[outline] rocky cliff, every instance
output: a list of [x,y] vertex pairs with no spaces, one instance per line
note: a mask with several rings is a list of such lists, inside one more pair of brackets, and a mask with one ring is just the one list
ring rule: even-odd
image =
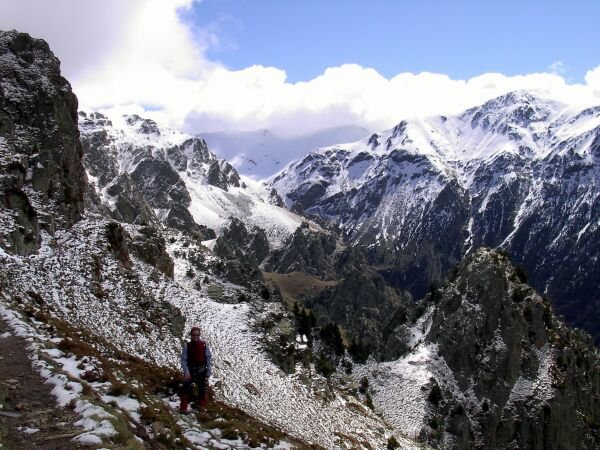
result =
[[[463,262],[452,279],[435,294],[432,300],[437,304],[426,340],[435,345],[454,375],[454,380],[439,380],[441,398],[435,399],[431,422],[441,419],[456,439],[455,444],[461,448],[509,448],[513,446],[533,449],[556,448],[597,448],[600,443],[600,407],[600,358],[589,337],[580,332],[570,330],[554,316],[551,305],[528,285],[522,270],[512,266],[506,256],[498,252],[479,251]],[[444,432],[440,426],[433,434]]]
[[53,236],[58,226],[70,226],[81,218],[86,187],[86,176],[81,161],[82,152],[77,125],[77,100],[68,82],[60,75],[60,64],[45,42],[13,30],[0,34],[0,191],[2,212],[0,237],[3,247],[16,254],[30,254],[37,251],[42,241],[42,230]]
[[558,311],[572,324],[582,327],[599,339],[598,319],[600,312],[595,293],[600,287],[600,248],[597,244],[600,231],[600,205],[598,144],[600,140],[600,108],[578,110],[522,92],[513,92],[453,117],[441,116],[403,121],[394,128],[358,142],[319,149],[287,167],[271,183],[290,205],[299,205],[306,213],[318,215],[341,227],[353,244],[367,248],[368,262],[379,265],[381,274],[394,286],[409,290],[417,299],[424,295],[432,282],[439,281],[465,255],[481,246],[502,247],[529,273],[532,285],[549,297]]
[[[534,449],[597,448],[600,443],[600,355],[588,335],[568,328],[556,318],[549,303],[527,284],[524,272],[511,264],[505,254],[481,248],[465,259],[439,289],[433,289],[425,299],[427,307],[421,317],[396,327],[395,334],[406,343],[406,353],[394,362],[379,364],[369,369],[374,390],[374,403],[383,415],[398,426],[414,427],[421,437],[436,447],[468,449],[525,448]],[[420,424],[408,421],[403,408],[409,409],[420,402],[423,406]]]
[[[183,142],[167,141],[164,151],[152,141],[160,138],[161,133],[155,122],[135,115],[123,117],[123,129],[117,131],[110,120],[100,113],[87,114],[82,112],[79,114],[85,165],[103,202],[114,218],[125,222],[156,226],[161,223],[173,228],[197,235],[202,239],[215,238],[214,231],[196,223],[188,209],[191,203],[189,191],[177,171],[187,170],[188,156],[194,161],[190,170],[198,170],[206,161],[211,163],[205,175],[211,183],[226,189],[228,177],[219,168],[219,161],[209,153],[202,141],[196,139]],[[239,178],[234,170],[229,176],[231,183],[239,186]],[[126,132],[132,137],[123,142]],[[226,165],[225,171],[234,169]]]

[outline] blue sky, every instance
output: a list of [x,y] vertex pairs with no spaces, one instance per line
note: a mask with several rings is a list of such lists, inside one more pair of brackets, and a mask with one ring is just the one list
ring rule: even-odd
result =
[[15,28],[47,41],[60,60],[63,74],[69,79],[83,109],[115,114],[136,113],[189,133],[269,129],[281,135],[293,136],[335,126],[358,125],[373,131],[382,131],[409,117],[457,113],[513,90],[525,90],[572,107],[600,105],[600,1],[517,1],[351,0],[111,0],[93,1],[71,0],[1,0],[0,5],[0,29]]
[[509,76],[552,70],[563,71],[566,78],[573,82],[582,82],[587,71],[600,64],[600,1],[436,1],[348,0],[344,1],[318,0],[287,1],[277,0],[202,0],[186,13],[186,18],[201,27],[211,27],[222,41],[209,50],[207,54],[232,69],[240,69],[255,64],[278,67],[286,71],[290,82],[307,81],[323,73],[326,68],[351,63],[374,68],[387,78],[402,72],[428,72],[444,73],[455,79],[465,79],[488,72],[499,72]]

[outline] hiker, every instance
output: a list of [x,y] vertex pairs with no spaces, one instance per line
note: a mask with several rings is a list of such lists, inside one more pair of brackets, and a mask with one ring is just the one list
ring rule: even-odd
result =
[[184,381],[180,398],[180,412],[186,414],[188,411],[188,406],[193,397],[193,384],[196,384],[198,391],[198,405],[199,409],[205,409],[208,402],[208,394],[207,390],[208,380],[211,374],[211,354],[207,344],[200,337],[201,331],[199,327],[193,327],[190,332],[191,337],[191,341],[186,343],[183,347],[181,355],[181,364],[184,375]]

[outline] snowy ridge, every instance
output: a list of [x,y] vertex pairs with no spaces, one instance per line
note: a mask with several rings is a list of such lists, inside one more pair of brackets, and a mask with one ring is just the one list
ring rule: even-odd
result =
[[[472,166],[492,160],[502,153],[511,153],[531,159],[543,159],[556,147],[568,140],[583,136],[587,140],[600,126],[600,110],[591,108],[583,112],[575,111],[558,102],[541,100],[525,92],[514,92],[467,111],[456,117],[437,116],[425,118],[417,118],[401,122],[394,128],[350,144],[335,145],[318,149],[306,158],[289,164],[272,182],[282,194],[288,194],[302,180],[307,179],[310,165],[329,164],[335,171],[320,174],[314,181],[326,180],[333,183],[326,195],[358,188],[374,176],[381,175],[381,159],[399,148],[403,153],[427,157],[438,172],[448,175],[457,174],[467,188],[471,184]],[[356,176],[357,168],[356,163],[361,155],[360,177]],[[581,151],[590,149],[582,144]]]
[[[431,281],[439,281],[462,257],[480,247],[503,247],[531,274],[533,286],[548,296],[573,325],[589,330],[600,341],[600,328],[589,318],[598,311],[588,300],[598,288],[600,249],[597,244],[600,231],[600,217],[597,206],[600,199],[600,107],[578,110],[558,102],[537,97],[527,92],[513,92],[452,117],[441,116],[404,120],[393,128],[353,143],[320,148],[302,159],[292,163],[270,181],[288,205],[300,205],[305,212],[318,215],[340,226],[354,243],[372,249],[374,264],[394,264],[398,280],[410,280],[402,286],[418,297],[423,296]],[[554,277],[557,266],[565,267],[564,277]],[[415,272],[422,274],[422,279],[413,281]]]
[[[326,180],[330,185],[325,196],[360,188],[374,177],[384,174],[382,160],[395,151],[401,150],[403,154],[418,155],[427,158],[436,171],[447,176],[458,176],[466,188],[472,184],[473,166],[486,163],[495,159],[499,154],[510,153],[534,160],[546,158],[551,152],[565,149],[567,140],[578,139],[582,141],[577,147],[580,154],[589,155],[589,142],[600,127],[600,109],[594,108],[579,112],[557,102],[541,100],[525,92],[514,92],[467,111],[461,115],[453,117],[439,116],[413,119],[401,122],[394,128],[350,144],[336,145],[318,149],[305,158],[291,163],[274,178],[272,183],[282,195],[287,195],[311,175],[318,175],[312,179],[316,182]],[[332,170],[318,172],[314,167],[328,165]]]
[[[56,238],[46,237],[45,244],[38,255],[27,258],[0,255],[4,268],[1,276],[8,287],[2,299],[28,291],[37,293],[57,316],[73,324],[78,324],[94,334],[105,338],[122,350],[159,365],[177,368],[181,340],[170,332],[169,313],[159,305],[169,302],[178,307],[185,316],[186,329],[199,323],[214,354],[214,391],[219,398],[284,431],[290,435],[329,449],[347,448],[347,437],[366,443],[386,442],[387,436],[394,433],[405,449],[420,448],[389,428],[355,399],[337,394],[328,399],[324,394],[325,380],[318,376],[308,385],[295,375],[288,376],[275,366],[261,350],[262,345],[252,325],[260,312],[253,309],[262,306],[217,303],[198,291],[185,287],[185,261],[176,261],[176,278],[181,278],[182,284],[161,276],[135,257],[131,257],[137,280],[134,284],[121,275],[123,268],[106,250],[109,245],[102,231],[108,222],[84,219],[71,230],[60,232]],[[93,266],[101,267],[100,285],[93,284]],[[263,314],[271,314],[270,308],[281,308],[281,304],[266,304]],[[148,308],[144,301],[150,301],[152,306],[144,314],[135,312],[137,307]],[[154,317],[152,327],[142,317]],[[103,300],[103,308],[98,308],[99,294]],[[237,289],[234,285],[223,285],[223,289]],[[348,403],[355,403],[355,408],[349,408]],[[151,308],[157,308],[154,315]]]
[[[189,195],[186,207],[197,224],[219,231],[228,224],[230,216],[242,219],[249,226],[258,226],[265,230],[272,246],[276,247],[300,225],[303,219],[285,209],[269,203],[269,193],[263,183],[239,176],[233,167],[210,152],[203,140],[168,128],[159,129],[153,121],[135,115],[107,118],[97,113],[80,113],[80,128],[82,137],[90,142],[90,146],[105,154],[113,166],[114,176],[135,173],[140,164],[168,163],[181,181],[185,191],[184,196]],[[109,192],[113,186],[110,180],[101,183],[97,176],[90,174],[88,166],[88,176],[98,191],[104,204],[114,210],[116,199]],[[154,206],[154,212],[162,221],[168,216],[171,205]],[[218,181],[210,180],[218,176]],[[166,191],[171,186],[164,186]],[[100,177],[108,175],[104,172]]]
[[353,142],[369,133],[366,129],[355,126],[347,126],[324,129],[311,134],[285,138],[269,130],[261,130],[240,132],[230,131],[200,133],[199,137],[203,138],[214,153],[230,162],[241,175],[257,180],[267,178],[278,172],[290,162],[296,159],[301,158],[315,148],[345,142]]
[[207,226],[218,232],[228,224],[229,217],[234,217],[244,220],[248,226],[257,226],[265,230],[270,243],[273,248],[279,248],[285,239],[295,231],[304,219],[284,208],[278,207],[267,202],[268,192],[263,185],[252,180],[243,178],[245,187],[231,187],[226,191],[211,185],[194,183],[185,173],[181,175],[191,196],[191,203],[189,210],[196,222]]

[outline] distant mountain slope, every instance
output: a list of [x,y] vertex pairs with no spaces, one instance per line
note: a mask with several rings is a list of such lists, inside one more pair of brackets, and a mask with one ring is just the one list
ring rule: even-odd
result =
[[[161,392],[169,388],[159,373],[179,373],[179,350],[191,326],[200,324],[213,351],[212,391],[216,399],[243,411],[304,443],[303,448],[347,449],[354,446],[383,448],[393,434],[407,450],[421,447],[384,423],[356,398],[337,389],[311,367],[295,366],[292,374],[285,374],[273,361],[264,344],[270,337],[279,345],[284,321],[292,333],[290,314],[276,298],[268,300],[222,278],[218,270],[222,261],[201,244],[195,226],[203,220],[194,207],[197,191],[210,192],[223,203],[212,206],[217,217],[223,209],[237,211],[247,224],[267,218],[278,208],[262,202],[243,187],[231,166],[208,153],[202,141],[155,128],[154,123],[129,115],[119,129],[99,115],[81,116],[83,145],[88,162],[89,186],[84,168],[77,121],[76,99],[46,43],[16,31],[0,33],[0,118],[0,313],[31,324],[34,328],[58,335],[51,343],[62,342],[64,352],[45,347],[44,360],[52,356],[63,360],[62,384],[73,398],[113,404],[110,409],[127,418],[119,432],[106,422],[114,416],[98,408],[82,411],[78,402],[73,410],[82,416],[83,428],[102,426],[93,446],[131,448],[122,436],[136,436],[133,446],[146,448],[211,447],[220,448],[273,446],[269,439],[251,442],[236,431],[221,435],[222,416],[204,424],[193,418],[184,419],[173,410],[177,397],[146,403],[156,392],[144,392],[145,385],[134,380],[140,375],[157,378]],[[98,361],[91,352],[103,353],[105,347],[113,347],[113,355],[103,354],[116,365],[100,374],[86,368]],[[291,214],[282,219],[271,219],[276,228],[300,220]],[[77,347],[64,333],[69,329],[86,343]],[[193,220],[187,224],[180,207],[189,209]],[[138,407],[129,415],[120,400]],[[145,374],[129,373],[142,361]],[[112,215],[119,215],[132,224],[114,221]],[[91,353],[74,358],[75,349]],[[237,204],[246,201],[245,210]]]
[[146,224],[158,222],[183,231],[200,233],[204,239],[215,237],[206,228],[219,232],[228,223],[230,216],[244,220],[247,224],[259,226],[265,230],[272,244],[277,246],[300,225],[303,219],[270,202],[268,193],[262,185],[251,180],[243,181],[234,167],[211,152],[204,140],[167,129],[160,129],[154,121],[134,115],[110,119],[98,113],[80,113],[79,123],[84,152],[84,161],[90,181],[99,194],[102,204],[109,208],[115,218],[126,222]]
[[228,160],[237,170],[240,174],[259,179],[267,178],[278,172],[290,162],[296,159],[301,158],[316,148],[343,142],[353,142],[367,135],[368,131],[362,127],[354,126],[328,128],[306,135],[290,138],[283,138],[268,130],[260,130],[245,132],[221,132],[201,133],[200,135],[207,143],[210,149],[222,158]]
[[392,129],[354,143],[322,148],[291,164],[270,182],[290,205],[296,203],[307,212],[321,216],[341,226],[356,244],[369,248],[371,261],[388,267],[382,270],[391,282],[421,297],[432,281],[438,280],[468,252],[480,246],[502,246],[529,272],[533,285],[552,299],[558,310],[572,324],[583,327],[600,339],[600,306],[597,293],[600,287],[600,107],[577,111],[556,102],[543,100],[525,92],[513,92],[453,117],[442,116],[404,121]]
[[[0,34],[0,118],[0,315],[11,324],[12,331],[27,337],[34,364],[55,387],[61,406],[71,405],[84,431],[76,437],[96,446],[126,448],[278,448],[319,449],[448,448],[598,448],[600,415],[599,354],[585,334],[567,329],[553,314],[551,306],[526,283],[526,277],[502,252],[485,249],[473,250],[441,288],[432,287],[423,301],[416,303],[388,286],[375,267],[368,265],[361,249],[341,241],[333,228],[318,230],[304,222],[266,264],[283,271],[301,270],[328,278],[317,286],[307,277],[286,276],[292,292],[317,287],[318,306],[337,322],[371,330],[373,338],[392,350],[380,364],[363,352],[362,345],[346,345],[337,323],[318,325],[315,315],[298,305],[289,309],[274,289],[251,290],[248,282],[263,277],[254,263],[266,259],[269,233],[251,225],[277,209],[255,210],[269,202],[255,200],[230,165],[209,153],[201,140],[160,129],[151,121],[128,115],[117,127],[100,114],[81,115],[82,146],[78,144],[76,100],[46,43],[14,31]],[[185,417],[176,412],[180,345],[193,325],[200,325],[213,353],[210,410]],[[240,217],[226,225],[211,251],[202,244],[201,218],[193,208],[198,188],[207,187]],[[400,162],[424,173],[440,173],[445,166],[396,154]],[[219,218],[224,209],[217,204],[206,207]],[[247,209],[238,207],[244,195],[249,197]],[[225,278],[229,266],[238,278]]]
[[374,388],[373,401],[385,419],[397,427],[421,438],[436,448],[467,449],[526,449],[569,448],[594,449],[600,445],[599,421],[600,355],[586,334],[569,329],[556,319],[549,304],[526,283],[522,272],[511,265],[505,254],[480,248],[467,257],[439,289],[432,290],[424,302],[422,316],[397,326],[395,333],[407,340],[407,352],[395,361],[361,366],[356,372],[366,377]]

